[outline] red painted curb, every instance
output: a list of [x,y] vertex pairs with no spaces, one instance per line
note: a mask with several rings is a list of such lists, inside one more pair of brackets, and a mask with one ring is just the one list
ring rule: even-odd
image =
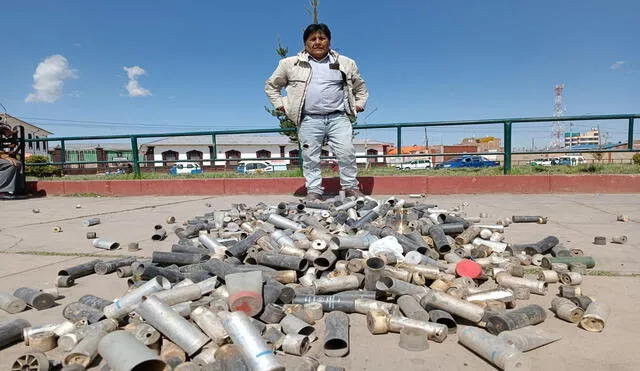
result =
[[[415,176],[379,177],[359,177],[361,188],[365,194],[376,194],[380,195],[421,193],[436,194],[478,194],[501,193],[525,194],[564,193],[640,193],[640,175],[571,175],[493,176],[427,177]],[[219,178],[215,179],[128,180],[99,180],[81,181],[73,180],[28,182],[28,186],[31,191],[44,191],[47,195],[98,194],[112,196],[131,196],[154,195],[162,196],[177,195],[203,195],[282,194],[305,194],[304,178]],[[340,188],[338,177],[324,179],[323,184],[327,193],[336,193]]]

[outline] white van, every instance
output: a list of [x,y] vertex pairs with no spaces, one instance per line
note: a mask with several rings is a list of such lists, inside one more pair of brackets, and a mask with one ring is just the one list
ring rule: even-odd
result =
[[287,170],[287,164],[274,164],[269,161],[248,160],[250,161],[240,161],[236,169],[237,173],[245,174],[256,173],[279,171]]
[[559,159],[559,163],[565,165],[572,166],[581,165],[586,163],[586,161],[583,156],[578,156],[570,155],[568,156],[561,156]]

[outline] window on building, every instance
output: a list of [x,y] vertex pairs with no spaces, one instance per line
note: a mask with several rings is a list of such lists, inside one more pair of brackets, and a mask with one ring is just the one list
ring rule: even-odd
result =
[[46,151],[48,151],[48,141],[43,141],[43,149]]
[[299,159],[297,158],[299,155],[299,151],[297,149],[289,151],[290,163],[290,164],[295,165],[299,165]]
[[[239,159],[241,158],[241,154],[239,151],[235,150],[229,150],[225,152],[225,155],[227,159]],[[227,165],[232,166],[236,166],[238,165],[238,161],[227,161]]]
[[171,166],[174,164],[171,162],[177,161],[179,157],[179,156],[178,152],[170,150],[162,152],[163,166]]
[[[378,155],[378,151],[375,149],[367,149],[367,150],[366,154],[369,155],[373,156],[374,155]],[[367,162],[371,163],[375,163],[376,162],[376,158],[374,157],[368,157],[367,160]]]
[[203,152],[195,150],[191,150],[186,153],[187,155],[187,159],[190,160],[198,162],[202,167]]
[[256,158],[271,158],[271,152],[264,149],[263,149],[256,152]]
[[[33,149],[33,142],[29,142],[28,144],[28,148],[31,149]],[[31,133],[28,134],[28,139],[32,139],[33,137]]]
[[[40,142],[38,141],[34,142],[36,143],[36,150],[40,150]],[[34,137],[37,139],[39,139],[39,137],[37,136]]]

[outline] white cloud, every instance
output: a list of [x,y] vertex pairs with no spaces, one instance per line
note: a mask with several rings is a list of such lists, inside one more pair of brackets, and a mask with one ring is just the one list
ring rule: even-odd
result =
[[62,91],[64,80],[71,78],[77,78],[76,72],[70,68],[68,61],[64,56],[56,54],[48,57],[39,63],[33,75],[34,82],[33,87],[35,91],[27,96],[24,102],[44,102],[51,103],[61,99],[63,95]]
[[610,68],[610,69],[614,69],[614,70],[622,68],[626,61],[617,61],[611,65]]
[[150,91],[141,86],[138,80],[139,77],[146,74],[146,71],[142,68],[138,66],[126,67],[125,65],[124,69],[127,73],[129,80],[125,86],[128,92],[128,96],[133,97],[148,96],[152,95]]
[[81,47],[83,45],[80,43],[74,43],[73,46],[77,47]]

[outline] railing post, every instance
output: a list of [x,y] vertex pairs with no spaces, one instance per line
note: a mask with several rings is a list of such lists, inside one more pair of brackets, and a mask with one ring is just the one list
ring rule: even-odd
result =
[[66,159],[65,140],[61,140],[60,143],[61,150],[60,152],[61,156],[61,160],[60,158],[62,172],[64,175],[64,171]]
[[634,119],[632,116],[630,119],[629,117],[628,134],[628,142],[627,149],[632,150],[633,148],[633,143],[634,123]]
[[[396,154],[397,156],[402,154],[401,150],[402,144],[402,128],[403,127],[399,126],[397,128],[397,149]],[[404,158],[400,157],[396,157],[397,159],[399,158],[402,164]]]
[[504,124],[504,141],[505,139],[504,147],[504,162],[503,171],[504,175],[508,175],[511,170],[511,163],[512,141],[512,123],[507,120]]
[[133,160],[133,167],[134,173],[136,178],[139,178],[141,175],[139,159],[138,147],[137,136],[133,135],[132,135],[130,139],[131,139],[132,154]]
[[298,145],[298,154],[299,166],[300,170],[304,175],[303,168],[303,164],[302,151],[302,147],[299,137],[297,141]]
[[217,159],[217,141],[216,134],[212,134],[212,151],[211,166],[214,166],[215,168],[215,163]]

